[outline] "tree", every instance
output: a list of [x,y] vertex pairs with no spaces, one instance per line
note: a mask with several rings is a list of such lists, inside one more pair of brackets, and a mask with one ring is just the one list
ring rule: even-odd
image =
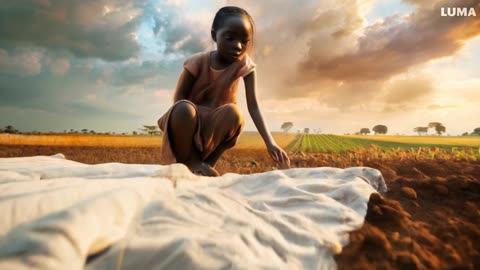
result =
[[285,122],[281,125],[281,129],[284,130],[285,133],[289,133],[287,132],[293,127],[293,123],[291,122]]
[[134,131],[133,130],[132,135],[137,135],[137,133],[138,132]]
[[386,126],[384,125],[377,125],[372,128],[372,129],[375,133],[376,134],[386,134],[388,130]]
[[472,134],[473,135],[480,135],[480,127],[476,128],[475,128]]
[[145,132],[152,136],[156,135],[160,135],[161,133],[161,132],[158,127],[157,125],[152,126],[144,125],[143,124],[144,128],[142,129],[140,129],[140,130]]
[[370,129],[368,128],[361,128],[360,132],[358,133],[361,135],[366,135],[370,133]]
[[437,122],[431,122],[428,124],[428,128],[433,128],[438,125],[443,125],[441,123]]
[[441,125],[439,125],[435,127],[435,129],[439,136],[443,133],[447,132],[446,131],[446,130],[445,126]]
[[5,127],[3,131],[3,132],[13,134],[18,133],[18,130],[13,127],[14,126],[9,125]]
[[439,136],[442,134],[440,133],[444,133],[446,132],[446,128],[441,123],[437,122],[430,122],[428,125],[429,128],[434,128]]
[[422,133],[426,133],[424,134],[428,133],[428,127],[416,127],[415,129],[414,127],[414,132],[417,132],[421,137]]
[[304,133],[307,134],[309,133],[309,128],[304,128]]

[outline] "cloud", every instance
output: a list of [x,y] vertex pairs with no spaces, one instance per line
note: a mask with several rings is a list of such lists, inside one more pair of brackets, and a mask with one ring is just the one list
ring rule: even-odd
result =
[[99,58],[109,61],[125,60],[135,55],[140,50],[137,41],[131,36],[137,27],[139,18],[142,13],[142,1],[124,0],[68,0],[51,0],[33,1],[22,0],[12,2],[7,5],[0,5],[0,16],[2,20],[0,27],[0,36],[2,36],[2,42],[9,45],[31,47],[42,47],[51,50],[64,49],[79,57],[85,58],[92,57]]
[[418,76],[417,77],[397,80],[394,81],[386,87],[386,94],[384,98],[385,103],[389,105],[405,105],[409,104],[414,107],[418,107],[417,102],[421,102],[424,97],[428,97],[432,95],[435,91],[433,86],[433,82],[431,78]]
[[[257,62],[258,84],[262,91],[258,91],[260,98],[281,100],[299,97],[306,97],[317,98],[321,103],[331,107],[343,107],[347,105],[356,105],[360,100],[369,100],[374,93],[366,93],[370,90],[378,89],[377,83],[372,81],[366,81],[357,86],[350,84],[348,80],[339,80],[331,79],[313,70],[301,70],[306,59],[314,59],[319,62],[325,62],[351,53],[355,51],[358,38],[364,23],[360,2],[353,0],[339,2],[317,1],[302,1],[302,5],[291,1],[228,1],[227,4],[238,5],[245,8],[252,16],[255,22],[256,28],[254,61]],[[360,92],[359,86],[372,88]],[[344,97],[339,97],[344,93],[351,94]]]
[[138,63],[134,63],[111,66],[111,72],[106,72],[104,77],[102,79],[103,82],[116,87],[127,87],[133,85],[137,85],[144,86],[148,88],[155,88],[159,86],[170,87],[174,86],[181,70],[183,60],[148,61],[141,61]]
[[431,104],[426,107],[426,109],[431,110],[439,110],[452,109],[459,108],[458,106],[450,105],[445,105]]
[[52,73],[56,75],[64,75],[70,68],[70,63],[68,59],[63,58],[61,59],[57,59],[51,62],[49,66]]
[[[299,5],[295,2],[287,1],[274,2],[260,1],[228,1],[228,3],[244,7],[253,15],[257,28],[257,38],[255,59],[259,76],[258,83],[262,90],[261,97],[280,100],[304,96],[318,99],[322,104],[344,110],[351,110],[370,107],[382,102],[385,94],[390,107],[403,110],[403,105],[395,105],[391,102],[397,94],[388,91],[396,91],[403,94],[397,97],[415,101],[415,94],[406,89],[400,91],[401,84],[394,90],[388,87],[387,82],[393,77],[420,69],[422,65],[432,60],[456,54],[464,45],[466,41],[480,34],[480,21],[474,17],[464,17],[448,18],[440,16],[440,6],[449,5],[472,6],[479,10],[479,0],[454,1],[407,1],[411,4],[415,3],[412,14],[396,14],[367,26],[363,19],[365,8],[362,1],[349,0],[340,2],[314,1],[306,1]],[[422,92],[425,98],[434,94],[435,90],[433,86]]]
[[387,18],[366,28],[362,37],[358,38],[358,48],[355,52],[342,55],[329,59],[315,57],[316,48],[312,47],[309,54],[301,64],[297,79],[318,77],[342,80],[362,80],[366,79],[381,80],[406,71],[410,68],[437,58],[453,55],[463,47],[466,40],[480,34],[480,21],[474,17],[441,17],[440,12],[440,7],[457,5],[473,7],[480,11],[480,0],[454,1],[439,1],[432,7],[418,6],[413,14],[405,15],[398,14]]
[[42,66],[41,62],[43,55],[42,51],[38,50],[30,49],[15,49],[10,53],[6,50],[0,48],[0,73],[10,74],[24,76],[30,76],[37,75],[41,72]]
[[194,3],[194,1],[184,4],[185,1],[152,1],[146,6],[144,17],[152,21],[151,29],[156,38],[156,42],[162,45],[163,49],[163,53],[180,55],[180,57],[185,57],[197,52],[203,51],[211,46],[210,30],[210,23],[211,10],[204,10],[198,9],[192,12],[186,8]]

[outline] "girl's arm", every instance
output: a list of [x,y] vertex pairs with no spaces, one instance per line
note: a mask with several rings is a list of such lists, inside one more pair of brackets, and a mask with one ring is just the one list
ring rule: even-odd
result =
[[255,89],[256,91],[256,73],[254,69],[250,74],[247,75],[244,79],[246,94],[246,99],[249,113],[256,127],[263,139],[267,147],[269,153],[273,160],[283,166],[290,166],[290,161],[285,151],[278,146],[273,138],[270,133],[266,124],[264,120],[258,104]]
[[174,103],[180,100],[188,98],[193,86],[195,79],[190,73],[189,71],[184,68],[178,80],[174,96]]

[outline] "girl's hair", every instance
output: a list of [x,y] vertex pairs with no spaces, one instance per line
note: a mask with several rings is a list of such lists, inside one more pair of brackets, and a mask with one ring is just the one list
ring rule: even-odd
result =
[[243,9],[239,7],[233,6],[226,6],[221,8],[217,11],[212,24],[212,30],[216,32],[222,27],[226,19],[232,16],[238,16],[243,17],[247,19],[251,25],[252,31],[251,45],[250,48],[253,48],[254,43],[254,26],[255,28],[254,22],[252,18],[248,12]]

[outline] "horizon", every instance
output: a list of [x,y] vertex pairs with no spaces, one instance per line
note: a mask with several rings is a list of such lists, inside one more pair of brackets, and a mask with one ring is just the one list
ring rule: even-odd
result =
[[[209,30],[215,12],[223,5],[240,5],[252,15],[256,28],[254,53],[252,57],[257,65],[257,95],[266,122],[271,132],[282,132],[280,127],[283,122],[294,122],[293,133],[300,129],[321,130],[321,134],[351,134],[379,124],[388,126],[388,135],[402,134],[415,137],[414,127],[426,126],[431,122],[441,122],[446,128],[444,135],[458,136],[480,127],[480,122],[472,116],[480,114],[480,20],[476,17],[444,17],[440,9],[452,6],[449,1],[390,0],[358,1],[346,3],[306,0],[301,5],[287,1],[210,1],[166,0],[79,2],[73,1],[35,0],[29,5],[14,3],[0,10],[0,16],[5,18],[5,27],[0,26],[0,130],[9,124],[23,132],[39,131],[44,132],[86,128],[100,132],[131,133],[146,125],[155,125],[158,118],[172,105],[173,93],[184,60],[193,53],[215,49]],[[246,121],[245,131],[257,132],[247,110],[243,82],[239,83],[238,102]],[[480,0],[468,0],[461,3],[466,7],[473,7],[480,15]]]

